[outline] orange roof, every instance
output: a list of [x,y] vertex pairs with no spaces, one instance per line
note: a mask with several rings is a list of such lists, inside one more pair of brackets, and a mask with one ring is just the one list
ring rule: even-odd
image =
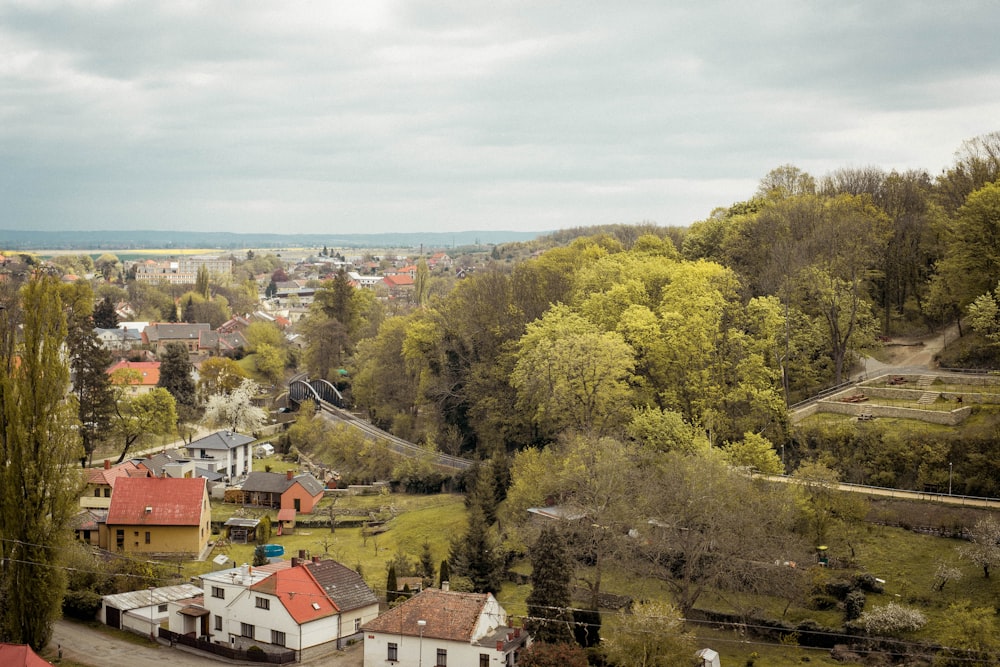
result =
[[138,371],[140,375],[138,382],[129,382],[139,386],[155,386],[158,384],[160,372],[160,362],[133,362],[122,360],[110,367],[107,372],[109,375],[118,370],[123,369]]
[[278,571],[251,587],[251,590],[276,596],[298,625],[336,614],[339,611],[307,567],[303,564]]
[[201,525],[206,483],[204,478],[121,477],[116,481],[107,519],[107,525],[174,525]]
[[119,465],[108,468],[91,468],[86,471],[88,484],[114,486],[118,478],[132,476],[138,469],[136,465],[131,461],[126,461]]
[[388,275],[383,278],[384,282],[391,287],[396,287],[411,286],[415,284],[414,278],[405,274],[398,275]]

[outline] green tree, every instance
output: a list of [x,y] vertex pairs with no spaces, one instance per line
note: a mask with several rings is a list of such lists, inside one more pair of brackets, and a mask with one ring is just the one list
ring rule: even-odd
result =
[[122,463],[132,445],[143,436],[168,434],[176,429],[177,417],[174,398],[165,388],[157,387],[146,393],[133,396],[127,390],[130,383],[127,375],[116,371],[111,380],[116,394],[115,409],[112,415],[112,434],[122,442],[122,450],[117,462]]
[[120,270],[121,266],[119,259],[116,255],[109,253],[104,253],[95,260],[95,267],[105,281],[109,281],[116,277]]
[[391,604],[397,598],[398,588],[396,568],[394,563],[390,562],[387,569],[386,594],[387,603]]
[[573,640],[570,587],[573,569],[561,537],[553,526],[545,526],[528,552],[532,565],[531,590],[526,599],[528,617],[525,628],[535,641],[550,643],[567,643]]
[[276,384],[282,380],[287,362],[287,353],[283,347],[276,347],[266,343],[261,343],[257,348],[254,358],[257,370],[263,378],[272,384]]
[[109,296],[105,296],[94,308],[93,319],[93,323],[95,327],[107,329],[116,329],[119,324],[118,316],[114,304]]
[[775,451],[773,445],[764,437],[754,433],[746,433],[742,440],[725,444],[722,449],[723,459],[731,465],[740,468],[745,468],[764,474],[784,474],[784,468],[781,459]]
[[605,434],[624,423],[629,415],[631,394],[628,384],[634,365],[633,350],[618,333],[603,332],[566,306],[556,305],[542,319],[529,325],[519,344],[517,359],[510,381],[518,393],[518,405],[525,410],[530,410],[536,427],[552,437],[570,427],[586,433]]
[[252,352],[257,350],[258,346],[265,344],[279,348],[284,346],[284,339],[281,331],[276,324],[271,322],[259,321],[254,321],[248,326],[244,334],[248,344],[248,350]]
[[160,373],[157,386],[165,389],[173,396],[179,417],[184,420],[191,420],[197,408],[197,398],[195,382],[193,375],[194,367],[190,360],[189,354],[185,345],[181,343],[168,343],[165,348],[160,358]]
[[111,362],[110,354],[101,345],[93,329],[90,311],[93,300],[89,286],[84,282],[82,289],[74,285],[63,291],[67,298],[67,330],[66,345],[69,352],[69,362],[73,377],[72,387],[76,402],[84,453],[89,460],[102,434],[108,432],[114,399],[109,376],[105,373]]
[[204,264],[198,266],[196,277],[195,288],[195,292],[202,296],[206,300],[210,300],[210,286],[209,273],[207,268]]
[[1000,279],[1000,225],[1000,183],[992,182],[971,193],[945,229],[945,246],[944,255],[937,266],[937,273],[950,290],[943,298],[952,300],[960,309],[964,309],[979,296],[990,291]]
[[418,306],[424,307],[427,301],[430,290],[430,272],[425,258],[420,258],[417,263],[417,269],[414,286],[414,301]]
[[1000,283],[998,283],[993,293],[987,292],[976,298],[973,303],[968,306],[970,324],[975,332],[990,340],[995,344],[1000,344]]
[[228,394],[237,389],[249,376],[239,363],[227,357],[212,357],[203,361],[199,369],[199,377],[197,385],[198,394],[201,402],[206,402],[212,394]]
[[259,544],[254,547],[252,565],[255,567],[259,567],[268,564],[268,558],[267,553],[263,544]]
[[0,470],[0,552],[5,566],[0,570],[0,640],[27,644],[39,651],[48,643],[66,588],[66,575],[61,566],[69,523],[74,513],[81,481],[71,464],[82,454],[79,438],[70,427],[76,420],[65,398],[69,382],[68,367],[63,363],[61,347],[68,331],[57,279],[50,276],[32,277],[23,287],[19,305],[9,292],[1,304],[0,325],[0,460],[5,461]]
[[419,560],[419,566],[420,574],[427,586],[434,584],[436,574],[433,556],[430,543],[425,540],[421,546],[421,552]]
[[684,621],[677,609],[669,603],[650,601],[637,603],[629,613],[621,612],[615,633],[608,642],[608,658],[621,667],[687,667],[693,664],[695,648],[695,636],[684,629]]
[[470,509],[468,516],[468,527],[464,535],[452,541],[449,558],[455,574],[466,577],[471,581],[473,592],[490,592],[496,594],[501,588],[503,561],[498,540],[492,535],[480,508],[475,506]]
[[438,584],[439,588],[443,588],[443,584],[450,581],[450,568],[449,561],[446,559],[442,560],[438,570],[439,576]]
[[948,648],[940,653],[935,663],[947,667],[959,667],[963,665],[996,665],[1000,651],[1000,628],[996,618],[996,610],[990,607],[973,607],[968,600],[951,604],[942,618],[942,624],[935,637],[935,641]]

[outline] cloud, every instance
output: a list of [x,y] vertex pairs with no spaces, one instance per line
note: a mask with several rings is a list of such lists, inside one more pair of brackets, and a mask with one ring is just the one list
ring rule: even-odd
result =
[[182,2],[27,2],[0,6],[0,190],[7,210],[0,228],[79,229],[151,228],[344,232],[500,228],[535,230],[607,222],[689,223],[752,194],[760,177],[779,164],[793,163],[818,175],[840,167],[868,165],[939,172],[964,140],[994,130],[1000,109],[997,54],[991,32],[1000,9],[987,2],[769,3],[766,8],[744,3],[468,3],[383,1],[358,3]]

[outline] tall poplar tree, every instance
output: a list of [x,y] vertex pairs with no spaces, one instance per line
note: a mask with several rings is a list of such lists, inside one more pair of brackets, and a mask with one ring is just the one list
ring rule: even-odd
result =
[[78,433],[71,427],[75,421],[71,405],[65,400],[69,382],[69,372],[62,346],[68,331],[58,280],[50,275],[30,278],[20,292],[21,304],[12,298],[3,299],[0,317],[0,460],[4,463],[0,470],[0,553],[4,564],[0,572],[0,641],[24,643],[39,651],[50,639],[66,587],[65,571],[59,567],[64,551],[68,526],[82,482],[72,462],[82,454]]

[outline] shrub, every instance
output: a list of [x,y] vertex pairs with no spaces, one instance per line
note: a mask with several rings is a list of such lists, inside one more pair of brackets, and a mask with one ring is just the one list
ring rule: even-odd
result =
[[102,596],[90,590],[76,590],[67,592],[63,600],[62,610],[65,615],[71,617],[81,620],[88,621],[93,620],[100,609],[102,602]]
[[918,610],[891,602],[884,606],[875,607],[861,615],[859,620],[866,633],[873,635],[894,635],[905,632],[910,632],[918,630],[926,624],[926,617]]
[[864,592],[860,590],[854,590],[849,593],[845,599],[845,621],[851,621],[860,618],[863,612],[866,601],[866,596]]

